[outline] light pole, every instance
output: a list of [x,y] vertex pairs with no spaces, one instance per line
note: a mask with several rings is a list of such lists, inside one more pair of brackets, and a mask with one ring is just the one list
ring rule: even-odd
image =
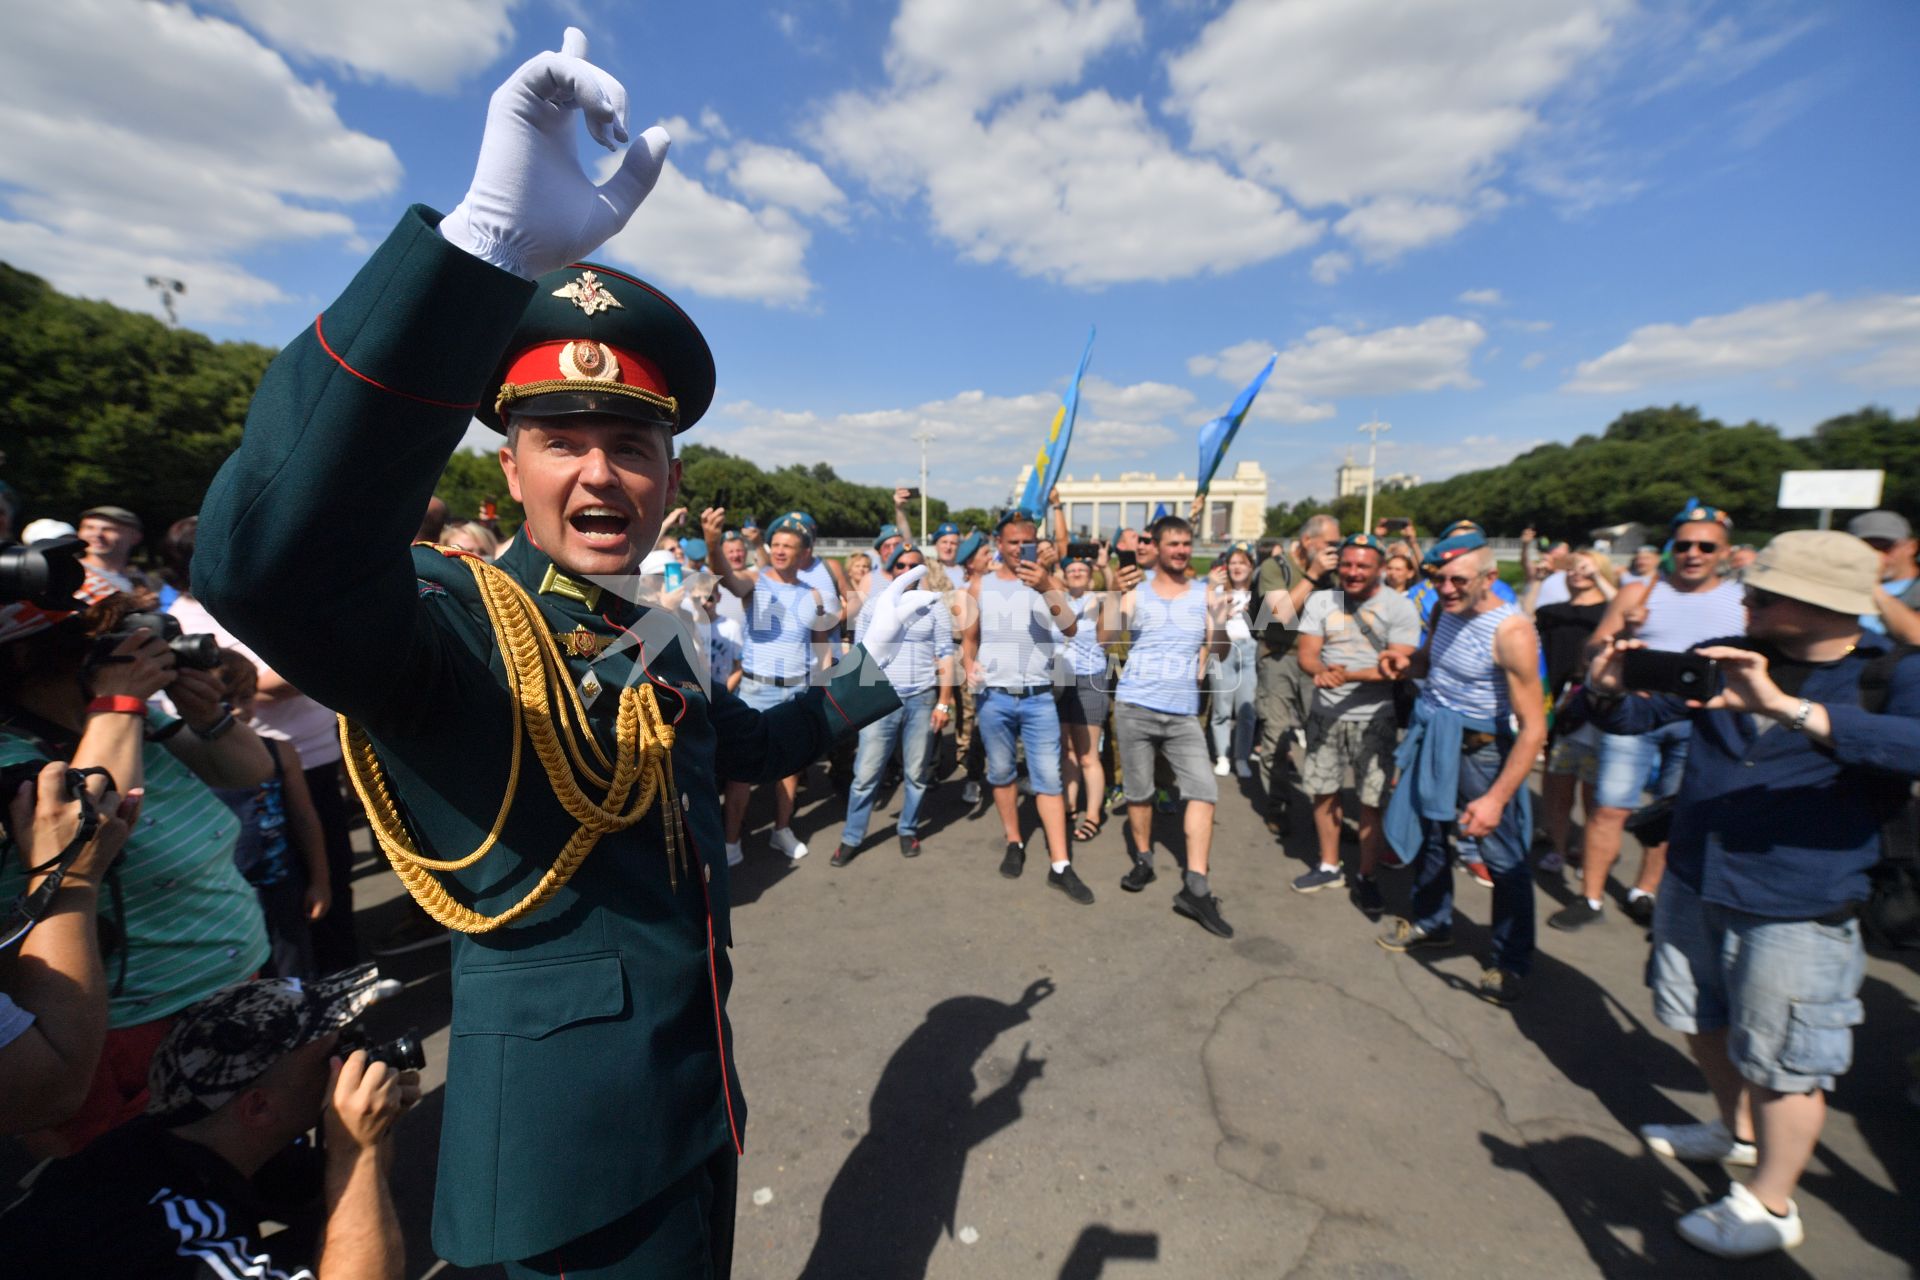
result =
[[1376,458],[1378,434],[1390,430],[1390,424],[1379,421],[1376,413],[1373,419],[1359,427],[1358,431],[1369,435],[1368,471],[1363,522],[1361,532],[1370,534],[1373,530],[1373,506],[1376,483]]
[[929,426],[915,433],[913,437],[920,445],[920,544],[924,546],[928,537],[927,521],[928,503],[927,488],[928,466],[928,446],[937,437],[937,433]]

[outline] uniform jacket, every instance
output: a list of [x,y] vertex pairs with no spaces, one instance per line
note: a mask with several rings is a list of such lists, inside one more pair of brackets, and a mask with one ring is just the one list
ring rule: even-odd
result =
[[[833,738],[894,709],[898,699],[862,649],[842,661],[832,682],[762,715],[719,687],[703,693],[688,656],[609,591],[594,608],[553,593],[535,597],[555,634],[582,628],[609,637],[629,628],[650,639],[594,666],[604,686],[589,715],[610,756],[619,688],[629,678],[650,680],[676,735],[673,760],[694,866],[671,883],[658,805],[633,828],[604,837],[567,887],[534,914],[492,933],[454,936],[452,1030],[433,1233],[438,1253],[463,1267],[538,1255],[620,1217],[742,1135],[746,1115],[724,1009],[730,983],[728,889],[717,783],[779,779],[825,753]],[[226,626],[305,693],[365,726],[388,773],[413,837],[431,857],[461,858],[485,839],[507,785],[512,711],[501,658],[469,568],[409,542],[441,470],[472,418],[533,285],[445,244],[433,213],[416,205],[333,305],[273,361],[251,407],[241,447],[222,468],[204,503],[193,576],[199,598]],[[454,896],[481,911],[500,912],[527,892],[575,829],[528,748],[511,814],[496,849],[457,876]],[[550,562],[523,532],[499,563],[530,592],[537,592]],[[577,680],[588,659],[569,658]]]

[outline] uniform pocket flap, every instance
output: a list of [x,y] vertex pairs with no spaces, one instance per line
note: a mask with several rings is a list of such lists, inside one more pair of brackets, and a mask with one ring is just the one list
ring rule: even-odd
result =
[[627,1009],[623,965],[618,955],[608,954],[466,969],[456,974],[452,1027],[453,1035],[496,1034],[536,1040],[572,1024],[619,1016]]

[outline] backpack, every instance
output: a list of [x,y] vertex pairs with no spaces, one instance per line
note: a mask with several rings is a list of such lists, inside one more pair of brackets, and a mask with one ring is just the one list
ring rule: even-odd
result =
[[[1916,809],[1907,780],[1888,779],[1882,799],[1882,858],[1870,871],[1870,894],[1861,914],[1863,932],[1869,943],[1884,949],[1920,948],[1920,832],[1916,831]],[[1859,691],[1860,705],[1869,712],[1883,714],[1891,699],[1894,672],[1902,660],[1920,653],[1920,646],[1897,644],[1885,652],[1874,656],[1862,673]]]

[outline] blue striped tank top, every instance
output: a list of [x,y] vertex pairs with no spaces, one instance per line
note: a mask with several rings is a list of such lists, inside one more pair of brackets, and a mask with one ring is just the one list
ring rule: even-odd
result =
[[783,584],[764,573],[756,581],[749,602],[742,666],[745,671],[758,676],[786,679],[805,674],[811,665],[812,622],[820,613],[814,588],[804,583]]
[[1100,610],[1101,593],[1089,591],[1080,597],[1068,597],[1077,622],[1076,634],[1067,641],[1067,652],[1072,671],[1077,676],[1103,675],[1107,667],[1107,656],[1098,639],[1098,625]]
[[1131,641],[1114,698],[1166,714],[1191,715],[1199,712],[1199,658],[1207,634],[1206,580],[1193,578],[1180,596],[1163,600],[1146,581],[1134,590]]
[[1678,592],[1662,577],[1651,587],[1645,605],[1648,618],[1632,634],[1653,649],[1683,652],[1709,640],[1745,635],[1747,623],[1743,584],[1733,578],[1712,589],[1699,592]]
[[1063,642],[1054,627],[1044,598],[1017,580],[1004,580],[995,572],[982,577],[979,588],[980,640],[976,659],[984,673],[988,688],[1019,689],[1049,684],[1053,676],[1054,660]]
[[1444,707],[1469,718],[1492,721],[1504,726],[1511,715],[1506,674],[1495,662],[1493,646],[1495,633],[1504,621],[1520,612],[1511,604],[1504,604],[1488,612],[1463,616],[1436,610],[1425,694]]

